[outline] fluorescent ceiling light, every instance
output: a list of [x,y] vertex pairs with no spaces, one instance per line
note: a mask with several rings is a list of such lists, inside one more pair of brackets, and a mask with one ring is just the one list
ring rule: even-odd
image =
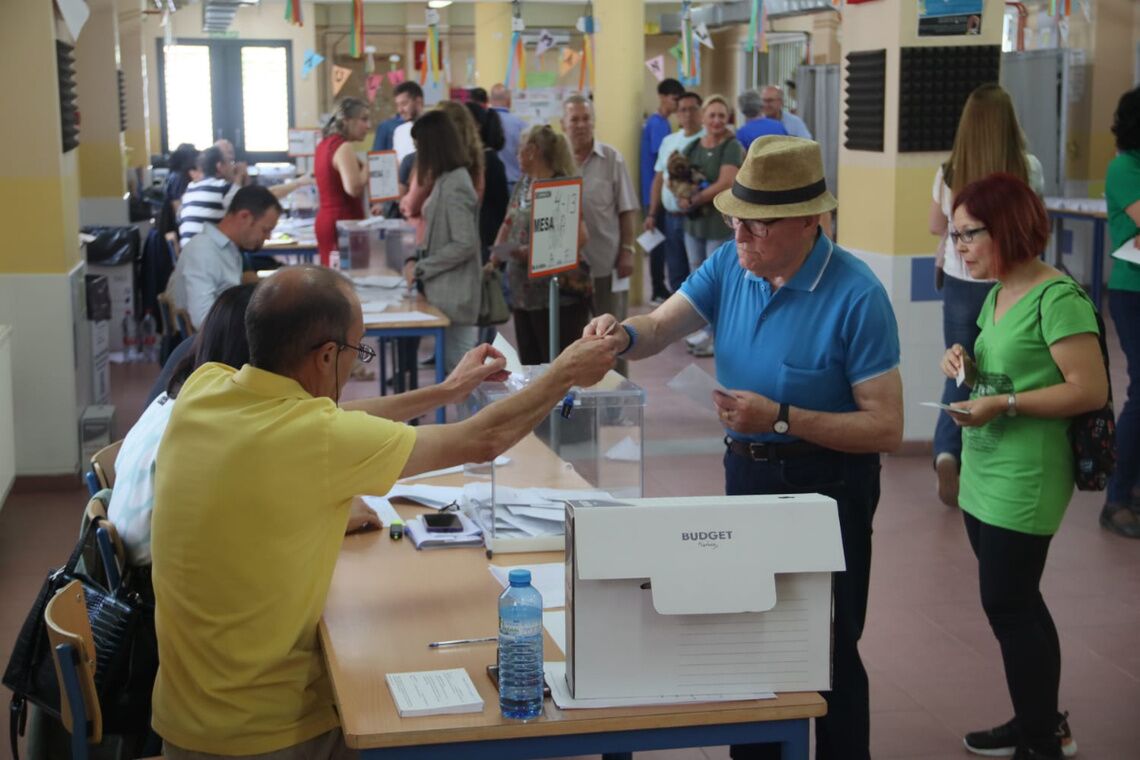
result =
[[429,8],[434,9],[440,9],[445,8],[452,4],[453,0],[428,0],[427,4]]

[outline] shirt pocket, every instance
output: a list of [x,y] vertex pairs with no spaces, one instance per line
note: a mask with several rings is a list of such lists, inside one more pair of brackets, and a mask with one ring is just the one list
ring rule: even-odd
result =
[[777,395],[774,401],[816,411],[836,411],[842,408],[851,395],[843,367],[837,363],[829,363],[819,368],[806,368],[782,362],[778,369],[776,386]]

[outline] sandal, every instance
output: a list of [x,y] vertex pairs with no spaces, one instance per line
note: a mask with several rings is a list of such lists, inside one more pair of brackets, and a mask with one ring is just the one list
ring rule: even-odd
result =
[[1129,538],[1140,538],[1140,519],[1130,506],[1126,504],[1114,504],[1106,503],[1101,511],[1099,519],[1101,527],[1118,535]]

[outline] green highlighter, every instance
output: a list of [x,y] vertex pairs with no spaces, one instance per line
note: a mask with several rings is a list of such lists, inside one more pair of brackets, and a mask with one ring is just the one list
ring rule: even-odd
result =
[[391,540],[400,540],[404,534],[404,522],[400,519],[396,519],[389,524],[389,535]]

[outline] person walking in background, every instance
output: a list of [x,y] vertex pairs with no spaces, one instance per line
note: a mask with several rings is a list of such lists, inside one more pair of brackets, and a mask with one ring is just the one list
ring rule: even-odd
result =
[[769,118],[764,114],[762,96],[757,90],[752,89],[744,92],[738,96],[737,105],[746,121],[736,132],[736,138],[741,144],[746,152],[754,139],[765,135],[787,135],[788,132],[780,121]]
[[[678,208],[687,215],[684,224],[684,239],[690,271],[695,272],[714,251],[732,237],[732,231],[712,203],[718,193],[731,188],[744,158],[744,150],[727,127],[729,111],[728,104],[722,95],[712,95],[703,103],[702,114],[704,136],[690,144],[683,153],[690,165],[704,177],[705,183],[702,188],[685,197],[677,197]],[[712,356],[714,351],[714,339],[710,329],[703,329],[685,339],[690,351],[697,356]]]
[[[533,181],[574,176],[578,170],[566,140],[548,125],[531,127],[522,136],[519,151],[519,163],[524,173],[512,194],[507,214],[495,241],[496,245],[509,244],[513,247],[507,256],[492,256],[491,267],[506,261],[511,306],[520,361],[526,366],[547,363],[551,357],[549,341],[549,277],[529,278],[531,208]],[[559,273],[559,353],[579,337],[591,316],[592,281],[587,268],[580,259],[578,268]],[[588,239],[585,222],[579,221],[578,245],[580,254]]]
[[1071,418],[1104,407],[1108,397],[1108,379],[1100,349],[1095,308],[1078,284],[1038,258],[1049,238],[1050,223],[1041,199],[1021,178],[1000,172],[963,187],[954,198],[952,242],[974,279],[996,279],[982,306],[973,360],[960,343],[947,348],[940,367],[950,380],[963,375],[971,398],[951,405],[962,412],[943,412],[964,430],[960,501],[967,535],[977,559],[981,602],[1000,648],[1015,718],[995,728],[966,734],[964,744],[973,753],[992,756],[1012,754],[1018,760],[1058,758],[1076,751],[1065,715],[1058,713],[1061,655],[1057,631],[1039,587],[1049,547],[1070,501],[1074,484],[1073,450],[1067,434]]
[[499,152],[499,156],[505,166],[509,192],[513,192],[514,184],[520,179],[520,170],[518,159],[519,138],[526,127],[525,122],[510,111],[511,103],[511,93],[503,84],[495,84],[491,90],[489,99],[491,107],[499,116],[502,123],[504,135],[504,146]]
[[[1116,469],[1108,484],[1105,504],[1100,515],[1100,525],[1113,532],[1131,538],[1140,538],[1140,399],[1140,265],[1114,258],[1108,284],[1109,308],[1124,355],[1129,379],[1127,393],[1116,427],[1117,459]],[[1105,189],[1109,231],[1114,251],[1132,241],[1133,246],[1140,248],[1140,87],[1124,94],[1119,101],[1112,128],[1118,153],[1108,167]]]
[[[658,156],[662,142],[673,131],[668,118],[678,110],[679,97],[685,92],[684,88],[676,79],[666,78],[657,85],[658,109],[647,118],[642,130],[640,145],[640,188],[642,208],[650,210],[651,200]],[[669,294],[665,279],[665,249],[658,245],[650,253],[651,303],[660,304]],[[653,215],[655,227],[664,228],[663,211],[658,207]]]
[[808,139],[813,139],[811,132],[801,118],[784,107],[784,99],[782,90],[775,86],[766,86],[761,93],[761,98],[765,116],[781,123],[785,129],[788,135]]
[[658,155],[649,206],[644,224],[645,232],[658,227],[657,219],[661,219],[660,229],[665,238],[662,244],[666,261],[667,282],[670,293],[677,292],[690,271],[684,241],[684,216],[677,204],[677,199],[668,185],[668,162],[674,154],[683,153],[688,146],[704,134],[701,124],[701,96],[694,92],[686,92],[678,100],[678,117],[679,129],[665,138],[662,142]]
[[[962,188],[995,172],[1006,172],[1026,182],[1041,196],[1044,190],[1043,174],[1039,160],[1027,153],[1025,140],[1008,93],[997,84],[984,84],[971,93],[963,109],[949,159],[936,171],[929,214],[929,229],[932,234],[942,236],[937,259],[943,299],[943,328],[945,347],[961,344],[971,356],[979,332],[978,315],[994,281],[974,279],[948,235],[954,197]],[[958,503],[958,485],[962,446],[960,429],[949,417],[941,414],[936,424],[933,449],[939,499],[948,506],[956,507]],[[941,402],[948,404],[966,399],[970,390],[949,378],[944,385]]]
[[371,127],[369,106],[364,100],[347,98],[338,103],[324,130],[324,136],[317,147],[314,159],[314,171],[320,202],[314,225],[321,266],[329,266],[331,253],[338,248],[336,224],[340,220],[357,220],[365,218],[364,196],[369,180],[368,165],[359,159],[352,144],[363,139]]
[[[594,130],[595,124],[592,102],[580,95],[572,95],[563,102],[562,126],[582,176],[582,216],[588,232],[588,239],[583,254],[593,282],[592,308],[595,314],[610,313],[624,319],[628,306],[628,291],[612,289],[615,278],[627,278],[633,273],[634,240],[637,226],[638,200],[623,157],[614,147],[595,141]],[[623,359],[617,362],[618,372],[626,376],[628,368]]]

